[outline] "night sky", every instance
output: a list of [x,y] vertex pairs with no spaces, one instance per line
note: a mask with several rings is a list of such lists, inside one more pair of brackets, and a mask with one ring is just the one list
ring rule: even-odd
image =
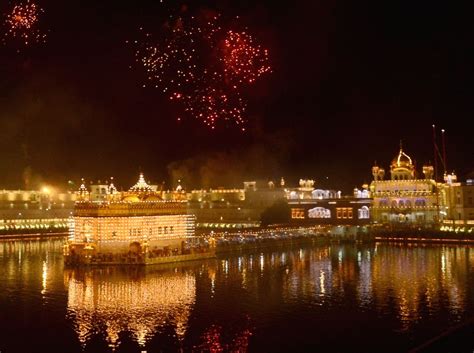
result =
[[[397,152],[401,138],[406,152],[416,161],[418,168],[433,158],[431,139],[433,123],[446,130],[448,168],[461,176],[474,169],[473,95],[474,91],[474,31],[471,8],[449,2],[407,1],[319,1],[231,0],[182,3],[174,0],[121,2],[105,0],[37,0],[44,10],[39,27],[48,34],[46,43],[20,47],[12,41],[0,46],[0,188],[34,188],[44,182],[64,185],[68,180],[116,178],[118,184],[126,188],[134,182],[140,169],[153,182],[172,186],[175,179],[182,178],[187,187],[240,186],[243,179],[278,180],[284,175],[288,184],[295,184],[300,177],[315,179],[316,185],[346,191],[371,180],[370,170],[375,160],[386,169]],[[156,33],[169,15],[181,12],[217,11],[226,19],[238,15],[251,33],[269,52],[273,73],[264,76],[246,91],[249,107],[247,132],[242,132],[230,123],[212,130],[183,112],[157,89],[141,87],[145,81],[143,69],[135,64],[133,49],[124,42],[135,39],[139,26]],[[0,8],[3,20],[15,2],[1,1]]]

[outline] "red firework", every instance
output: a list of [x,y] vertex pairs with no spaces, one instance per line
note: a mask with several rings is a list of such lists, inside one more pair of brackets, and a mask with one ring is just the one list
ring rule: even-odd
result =
[[184,110],[188,113],[201,121],[214,130],[218,122],[223,121],[231,121],[243,131],[245,131],[245,126],[246,120],[244,116],[246,109],[246,104],[240,96],[239,91],[227,91],[213,86],[209,86],[190,94],[174,93],[169,99],[182,102],[184,106]]
[[243,98],[244,87],[255,82],[260,76],[271,71],[267,50],[261,48],[251,36],[245,32],[239,32],[223,29],[219,15],[200,17],[179,17],[166,23],[160,30],[158,39],[152,39],[151,35],[142,31],[143,40],[134,41],[136,61],[145,68],[147,79],[152,85],[183,106],[186,113],[201,121],[213,130],[220,122],[230,122],[245,132],[247,102]]
[[252,37],[245,32],[236,32],[229,30],[224,41],[222,57],[224,64],[224,71],[226,76],[234,85],[246,83],[252,84],[262,75],[271,71],[268,55],[268,49],[263,49],[257,45]]
[[4,40],[6,42],[7,37],[21,40],[24,45],[28,45],[34,43],[44,42],[47,36],[38,29],[39,16],[44,10],[32,1],[28,0],[26,2],[15,4],[10,13],[6,15],[5,24],[7,28]]

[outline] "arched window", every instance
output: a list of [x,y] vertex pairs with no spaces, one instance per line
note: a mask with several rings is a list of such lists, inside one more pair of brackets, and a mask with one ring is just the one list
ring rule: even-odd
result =
[[426,200],[422,199],[416,199],[415,204],[415,206],[426,206]]
[[320,189],[317,189],[312,191],[312,198],[315,199],[323,199],[325,195],[324,196],[324,191]]
[[404,207],[405,205],[404,201],[403,200],[399,200],[398,204],[400,208],[401,207]]
[[363,206],[359,209],[358,210],[358,218],[361,219],[368,219],[370,218],[370,214],[369,209],[367,206]]
[[308,211],[308,217],[311,218],[331,218],[331,211],[328,209],[321,207],[316,207],[309,210]]

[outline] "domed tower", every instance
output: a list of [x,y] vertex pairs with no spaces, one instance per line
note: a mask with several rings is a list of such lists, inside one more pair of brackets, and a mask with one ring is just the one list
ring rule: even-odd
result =
[[153,190],[151,186],[146,183],[143,173],[140,173],[139,178],[139,179],[136,184],[132,186],[129,190],[129,192],[136,193],[145,193],[152,192]]
[[400,145],[400,150],[398,155],[392,160],[391,167],[391,180],[411,180],[415,178],[415,168],[411,158],[405,153],[403,151],[401,144]]
[[78,199],[81,201],[85,201],[87,200],[89,196],[89,192],[85,184],[84,178],[81,179],[81,184],[78,191],[78,195],[79,195]]
[[425,177],[425,179],[433,179],[434,173],[434,169],[430,162],[429,164],[425,164],[423,167],[423,173]]
[[113,181],[114,178],[112,176],[110,179],[110,183],[108,187],[108,192],[110,195],[114,195],[115,194],[118,192],[117,189],[114,184]]
[[445,173],[444,176],[444,180],[447,184],[451,184],[457,182],[457,176],[454,171],[450,174]]
[[374,180],[383,180],[385,175],[385,170],[382,168],[377,166],[376,164],[376,162],[372,168],[372,173]]

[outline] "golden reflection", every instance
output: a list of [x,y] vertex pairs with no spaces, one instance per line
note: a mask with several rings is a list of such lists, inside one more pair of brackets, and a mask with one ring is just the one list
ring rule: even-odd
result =
[[90,337],[104,326],[109,345],[113,348],[117,347],[120,332],[129,331],[141,346],[145,346],[147,340],[163,327],[170,324],[174,327],[178,339],[182,339],[186,332],[191,309],[195,301],[196,291],[195,276],[181,269],[169,270],[154,270],[142,268],[103,268],[105,269],[75,270],[65,270],[64,280],[68,291],[68,308],[69,316],[73,319],[80,342],[84,345]]
[[[397,330],[405,331],[430,316],[437,316],[441,310],[448,310],[453,320],[457,320],[466,308],[470,268],[474,268],[474,259],[472,247],[457,247],[430,245],[402,245],[381,243],[374,246],[331,245],[280,252],[268,252],[231,258],[220,263],[218,275],[228,277],[237,280],[248,295],[252,296],[262,307],[287,303],[308,303],[319,306],[331,303],[350,303],[365,310],[376,310],[382,315],[395,315],[398,321]],[[215,283],[220,283],[218,277]]]
[[43,261],[42,270],[42,287],[41,294],[44,295],[46,294],[47,288],[48,270],[48,266],[47,257],[46,260]]
[[6,285],[20,286],[23,290],[27,288],[40,293],[43,299],[46,299],[48,294],[55,291],[54,279],[62,272],[62,259],[58,251],[62,248],[63,240],[59,238],[46,239],[16,240],[8,240],[0,241],[0,264],[4,270],[1,272],[0,279]]
[[427,247],[422,245],[414,246],[401,246],[387,245],[378,247],[378,253],[373,259],[373,265],[372,282],[374,299],[378,307],[387,307],[390,298],[394,301],[397,307],[402,330],[409,330],[412,324],[424,319],[423,315],[433,315],[439,310],[440,306],[447,302],[451,314],[455,316],[466,306],[466,293],[465,286],[468,274],[466,268],[470,260],[471,248]]

